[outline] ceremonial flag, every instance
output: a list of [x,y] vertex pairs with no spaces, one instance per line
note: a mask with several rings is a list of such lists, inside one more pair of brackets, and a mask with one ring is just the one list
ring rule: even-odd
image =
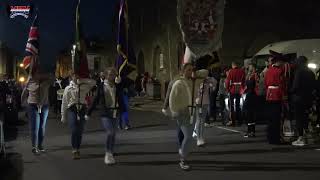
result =
[[39,54],[39,35],[38,24],[38,20],[37,15],[36,15],[31,27],[29,33],[28,41],[27,42],[25,52],[25,56],[23,60],[23,65],[24,69],[28,69],[30,66],[32,72],[35,72],[37,61]]
[[89,73],[87,57],[86,50],[86,44],[83,36],[83,32],[81,28],[80,17],[80,0],[78,2],[78,4],[76,10],[76,23],[75,42],[75,46],[73,58],[73,71],[82,78],[86,78],[89,77]]
[[196,57],[200,57],[218,50],[222,47],[222,35],[224,24],[224,12],[225,0],[177,0],[177,8],[178,20],[185,44]]
[[119,76],[123,77],[128,75],[137,68],[135,67],[136,61],[135,54],[131,44],[131,39],[129,36],[129,29],[128,12],[128,8],[126,0],[121,0],[120,4],[119,13],[118,35],[117,44],[117,49],[118,55],[117,59],[116,64],[115,64],[119,74]]

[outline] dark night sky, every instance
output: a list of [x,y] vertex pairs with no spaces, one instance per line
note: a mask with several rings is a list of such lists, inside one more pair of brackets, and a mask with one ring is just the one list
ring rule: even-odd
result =
[[[53,70],[58,53],[64,49],[70,47],[72,42],[73,42],[75,29],[75,9],[77,4],[77,0],[33,0],[33,4],[39,9],[38,18],[39,16],[40,42],[40,62],[46,70]],[[115,8],[117,0],[81,0],[81,19],[82,25],[86,38],[92,39],[97,38],[101,38],[107,41],[113,39],[112,30],[112,22],[115,15]],[[23,18],[10,19],[6,16],[3,8],[4,2],[11,2],[14,0],[0,0],[1,9],[0,14],[0,41],[5,42],[7,46],[15,52],[23,54],[25,47],[29,29],[33,19],[31,17],[27,20]],[[30,0],[15,0],[15,2],[24,1],[32,1]]]

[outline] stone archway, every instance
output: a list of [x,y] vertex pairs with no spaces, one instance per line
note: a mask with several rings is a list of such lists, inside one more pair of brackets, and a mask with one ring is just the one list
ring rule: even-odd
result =
[[177,55],[178,59],[177,60],[178,70],[180,70],[180,67],[183,62],[184,55],[186,46],[184,42],[180,41],[177,46],[178,46],[177,49]]
[[160,46],[156,46],[153,51],[153,61],[152,76],[154,77],[158,77],[159,73],[160,65],[160,58],[161,50]]
[[144,54],[142,50],[141,50],[138,55],[137,70],[138,74],[143,74],[145,71],[145,67]]

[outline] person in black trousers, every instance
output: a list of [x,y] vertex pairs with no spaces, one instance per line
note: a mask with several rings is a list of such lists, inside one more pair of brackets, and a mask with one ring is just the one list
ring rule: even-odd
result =
[[293,83],[292,91],[293,95],[293,100],[295,112],[295,116],[298,133],[298,138],[296,141],[292,142],[292,145],[297,146],[302,146],[306,145],[306,141],[303,137],[304,133],[304,129],[308,129],[308,110],[311,108],[313,99],[313,93],[315,89],[316,83],[315,78],[315,74],[307,67],[307,63],[308,61],[306,57],[302,56],[300,56],[297,60],[297,71],[296,71]]
[[247,133],[243,136],[246,137],[255,137],[255,129],[257,114],[258,97],[257,94],[258,89],[257,85],[259,80],[258,73],[257,75],[255,65],[251,64],[249,66],[249,70],[248,74],[246,78],[246,96],[244,104],[244,110],[246,115],[245,115],[247,122],[247,128],[248,126]]

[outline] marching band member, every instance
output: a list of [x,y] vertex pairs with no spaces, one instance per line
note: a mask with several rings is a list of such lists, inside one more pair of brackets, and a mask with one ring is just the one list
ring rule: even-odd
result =
[[245,84],[245,72],[243,69],[239,68],[237,63],[236,62],[232,62],[232,69],[230,69],[225,84],[226,82],[226,88],[230,95],[230,99],[231,121],[226,125],[231,125],[235,126],[237,124],[241,124],[241,114],[240,103],[241,95],[242,95]]

